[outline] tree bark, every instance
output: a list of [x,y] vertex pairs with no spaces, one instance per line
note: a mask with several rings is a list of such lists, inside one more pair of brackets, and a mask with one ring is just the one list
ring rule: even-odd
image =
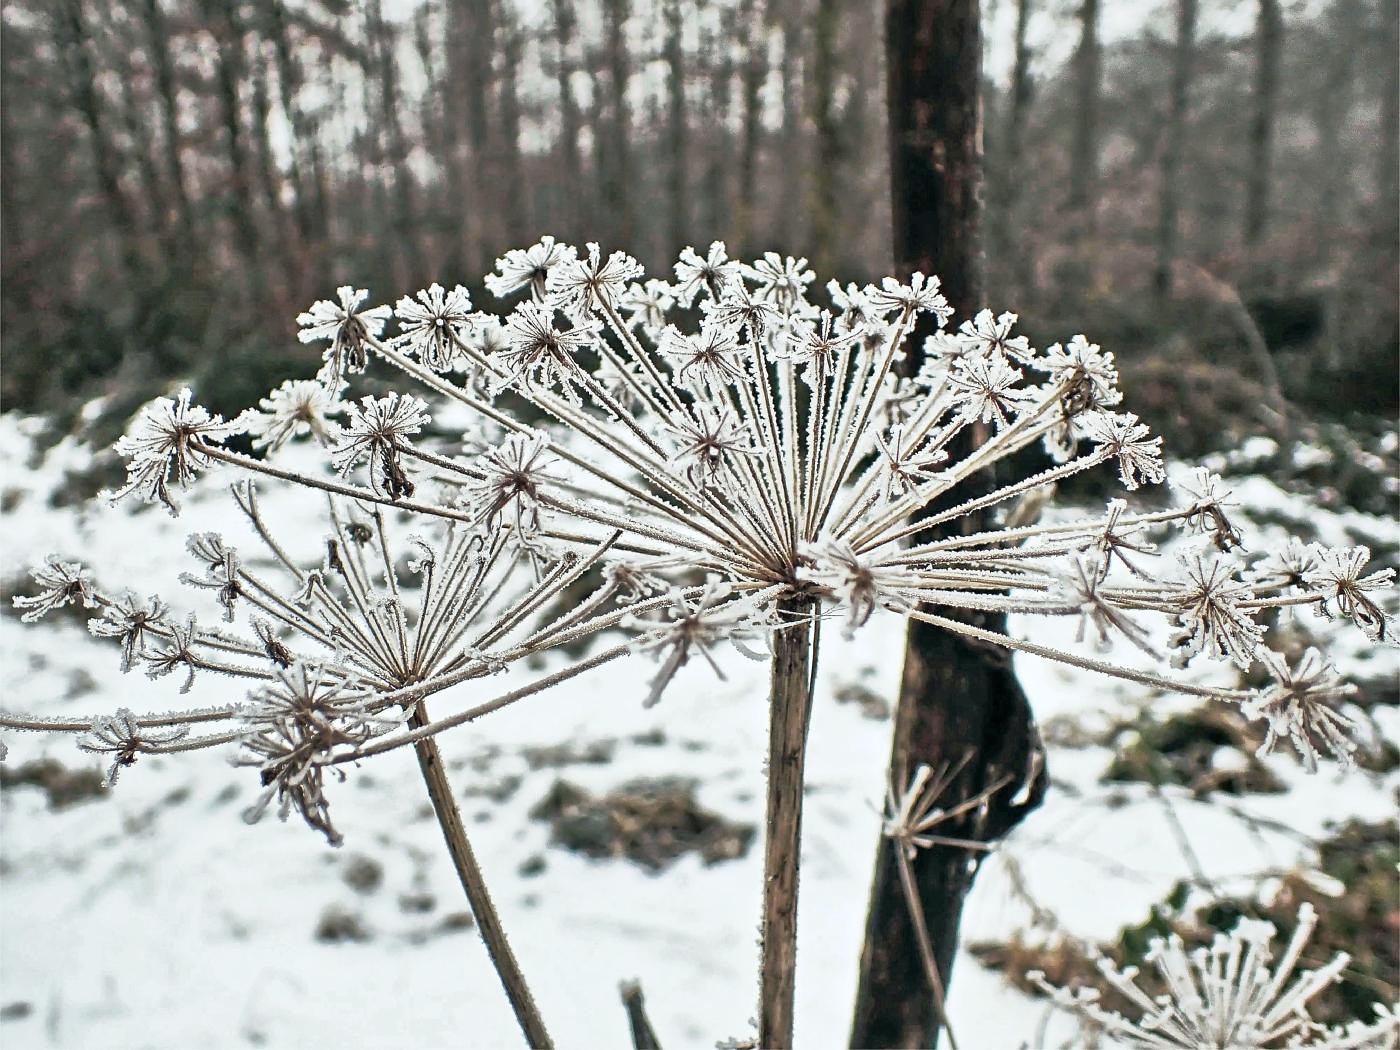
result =
[[127,271],[131,287],[138,287],[141,264],[136,245],[137,224],[129,201],[121,187],[118,155],[105,120],[96,82],[96,75],[89,49],[90,43],[88,26],[81,0],[64,0],[54,11],[55,35],[67,78],[70,95],[87,129],[99,191],[119,242],[118,254]]
[[815,134],[815,162],[812,171],[811,216],[813,259],[819,272],[830,273],[837,269],[838,205],[838,179],[843,153],[835,107],[836,51],[841,9],[840,0],[819,0],[813,21],[812,118]]
[[[981,303],[978,238],[981,204],[980,24],[978,0],[886,0],[886,33],[894,259],[900,275],[916,270],[942,276],[944,293],[961,316],[969,316]],[[973,753],[951,790],[962,798],[978,793],[1009,772],[1016,780],[948,834],[988,841],[1005,834],[1038,803],[1043,789],[1038,732],[1005,654],[976,648],[956,636],[911,622],[891,753],[891,775],[905,777],[921,762],[938,769]],[[936,1045],[939,1030],[933,996],[901,887],[895,849],[883,839],[878,848],[851,1040],[855,1047],[923,1047]],[[978,870],[973,858],[957,849],[922,850],[912,866],[942,983],[948,989],[963,901]],[[910,368],[917,368],[926,331],[915,331],[910,341]],[[983,524],[965,517],[957,525],[972,532]],[[967,617],[998,629],[997,617]]]
[[556,219],[565,238],[571,240],[577,236],[577,221],[580,195],[584,193],[579,136],[581,121],[578,103],[571,83],[576,61],[572,55],[575,20],[572,0],[552,0],[556,55],[555,74],[560,103],[560,136],[558,146],[564,180]]
[[1245,245],[1255,249],[1263,239],[1268,221],[1270,187],[1283,26],[1279,0],[1258,0],[1258,13],[1255,37],[1254,105],[1249,134],[1249,153],[1244,231]]
[[1098,167],[1098,110],[1101,76],[1101,47],[1098,34],[1100,0],[1082,0],[1077,14],[1081,24],[1080,39],[1074,56],[1075,96],[1074,133],[1068,203],[1071,209],[1079,213],[1084,225],[1092,226]]
[[767,74],[765,35],[766,15],[760,6],[761,0],[741,0],[738,17],[744,50],[744,59],[741,77],[741,134],[737,199],[735,210],[734,250],[741,255],[751,254],[754,219],[757,212],[758,155],[762,128],[760,91]]
[[663,50],[667,71],[667,102],[668,158],[667,163],[668,225],[663,256],[672,259],[688,241],[690,224],[690,212],[687,188],[687,159],[688,143],[685,86],[686,71],[682,35],[684,23],[680,0],[666,0],[663,10],[666,32]]
[[500,81],[500,95],[501,177],[504,184],[505,244],[514,245],[526,237],[529,224],[527,192],[521,143],[522,116],[519,94],[519,83],[526,29],[512,20],[510,6],[503,3],[497,15],[501,44],[502,65]]
[[159,0],[142,0],[140,11],[144,24],[160,107],[166,172],[174,198],[182,240],[187,248],[193,246],[195,225],[188,182],[183,161],[179,123],[180,106],[170,45],[170,34]]
[[1378,146],[1376,182],[1380,206],[1380,232],[1394,259],[1396,230],[1400,223],[1400,6],[1391,0],[1382,0],[1383,20],[1381,39],[1384,72],[1379,110]]
[[[802,102],[802,70],[800,60],[804,23],[801,0],[779,0],[782,35],[782,52],[779,71],[782,95],[781,142],[785,168],[783,180],[787,187],[783,195],[788,200],[803,200],[804,181],[801,157],[803,107]],[[778,247],[780,251],[802,254],[801,245],[806,239],[799,230],[799,211],[785,202],[778,210]]]
[[1191,83],[1194,69],[1198,0],[1177,0],[1177,32],[1173,56],[1168,118],[1160,168],[1159,209],[1156,239],[1156,262],[1153,283],[1159,303],[1169,300],[1173,291],[1173,270],[1179,247],[1180,171],[1185,147]]
[[236,6],[205,0],[205,13],[208,27],[216,43],[215,81],[219,113],[228,161],[229,179],[226,195],[226,207],[233,226],[235,244],[246,265],[255,301],[264,301],[261,289],[265,287],[260,250],[260,240],[254,216],[253,181],[246,132],[242,116],[240,87],[245,77],[244,34]]
[[618,243],[631,244],[633,230],[631,201],[634,188],[632,184],[630,141],[630,115],[627,93],[630,77],[629,58],[626,44],[625,29],[630,13],[630,0],[603,0],[604,57],[607,73],[609,119],[603,127],[595,127],[595,132],[605,137],[600,140],[602,162],[600,176],[603,207]]
[[1022,173],[1025,133],[1031,102],[1030,49],[1026,37],[1033,0],[1018,0],[1013,49],[1013,63],[1001,153],[999,211],[991,217],[991,225],[995,233],[994,248],[1001,256],[1001,271],[1010,275],[1016,293],[1026,297],[1034,291],[1035,237],[1024,234],[1022,218],[1025,180]]
[[294,210],[298,233],[303,245],[324,234],[317,221],[318,214],[324,206],[313,198],[316,187],[309,184],[304,167],[304,157],[315,134],[315,128],[301,103],[300,94],[304,78],[290,35],[287,14],[282,0],[265,0],[268,30],[273,46],[280,101],[291,130],[288,170],[288,177],[294,194]]

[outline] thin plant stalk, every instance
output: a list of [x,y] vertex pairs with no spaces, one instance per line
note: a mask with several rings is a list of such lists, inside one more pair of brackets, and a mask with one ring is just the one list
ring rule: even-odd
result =
[[900,882],[915,933],[922,963],[931,987],[938,1022],[946,1033],[951,1050],[958,1050],[958,1045],[946,1012],[944,986],[939,973],[927,927],[927,921],[914,877],[910,860],[901,844],[893,843]]
[[806,742],[811,708],[813,658],[811,602],[803,598],[788,598],[778,604],[779,618],[797,625],[774,633],[770,696],[770,726],[759,1010],[759,1045],[765,1048],[790,1048],[793,1043],[799,860]]
[[[420,769],[446,843],[484,943],[528,1044],[533,1048],[552,1048],[553,1044],[522,971],[511,948],[469,841],[459,810],[453,797],[436,739],[430,736],[414,742]],[[416,729],[431,722],[423,702],[419,700],[409,720]]]

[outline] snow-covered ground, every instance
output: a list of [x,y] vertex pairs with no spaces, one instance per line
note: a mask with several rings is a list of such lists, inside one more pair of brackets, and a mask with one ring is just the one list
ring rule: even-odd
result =
[[[6,1047],[506,1047],[522,1042],[478,936],[447,918],[465,909],[412,757],[404,749],[372,760],[329,791],[345,846],[335,850],[297,820],[246,825],[238,816],[258,790],[252,771],[231,766],[222,752],[142,758],[106,797],[50,812],[43,791],[17,786],[0,796],[0,1045]],[[641,775],[695,777],[701,803],[730,820],[762,825],[766,668],[725,653],[725,682],[694,661],[656,709],[640,705],[652,668],[642,657],[611,664],[442,738],[479,856],[517,953],[559,1044],[573,1048],[629,1046],[617,982],[640,977],[653,1024],[667,1048],[713,1046],[717,1039],[749,1036],[754,1008],[762,850],[707,867],[692,853],[657,875],[623,860],[590,860],[548,844],[549,828],[528,814],[560,776],[600,793]],[[851,642],[827,631],[812,729],[801,892],[797,1044],[818,1048],[846,1043],[891,727],[831,698],[840,686],[858,682],[888,697],[897,686],[904,627],[892,617],[877,617]],[[1080,936],[1109,938],[1191,871],[1165,807],[1132,784],[1118,787],[1128,804],[1109,808],[1098,780],[1112,753],[1095,747],[1051,751],[1051,775],[1081,792],[1056,791],[1003,851],[1024,869],[1033,894]],[[52,509],[47,496],[89,453],[69,441],[32,460],[34,422],[0,416],[5,580],[53,550],[97,567],[99,580],[218,614],[178,581],[186,533],[218,528],[237,546],[244,528],[216,475],[203,480],[177,521],[156,510]],[[205,676],[181,699],[176,680],[117,674],[116,653],[69,619],[26,627],[8,614],[0,622],[5,709],[70,716],[216,703],[234,686]],[[1288,753],[1265,759],[1290,790],[1239,800],[1248,812],[1315,835],[1328,819],[1389,817],[1400,776],[1324,771],[1308,778]],[[1254,887],[1258,871],[1286,868],[1304,857],[1297,837],[1245,826],[1224,809],[1178,797],[1174,808],[1203,870],[1230,890]],[[950,998],[953,1026],[965,1050],[1005,1050],[1035,1041],[1047,1010],[962,954]],[[1120,715],[1143,698],[1142,690],[1022,657],[1016,665],[1039,717]],[[1355,542],[1359,533],[1392,550],[1400,536],[1394,521],[1324,513],[1252,476],[1234,487],[1247,508],[1281,508],[1316,525],[1324,542]],[[990,859],[964,913],[967,939],[1005,936],[1028,920],[1001,858]],[[319,545],[318,503],[299,511],[287,493],[264,487],[266,513],[310,555]],[[67,738],[5,733],[11,766],[52,755],[70,767],[97,766]],[[614,739],[612,762],[531,769],[524,748]],[[1395,672],[1394,649],[1366,656],[1347,632],[1340,662],[1369,676]],[[357,915],[367,939],[328,943],[315,934],[329,909]],[[364,856],[383,866],[378,887],[356,890],[343,877]],[[1014,624],[1040,641],[1071,641],[1073,624]],[[489,682],[493,695],[541,673],[523,668]],[[1377,711],[1387,736],[1399,736],[1394,707]],[[469,699],[446,694],[433,705],[438,716]],[[538,855],[544,870],[520,871]]]

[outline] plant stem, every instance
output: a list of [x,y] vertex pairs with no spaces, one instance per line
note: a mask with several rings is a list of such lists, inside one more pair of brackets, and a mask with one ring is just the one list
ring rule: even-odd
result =
[[[553,1044],[508,941],[471,847],[448,781],[440,752],[433,736],[414,743],[422,774],[449,851],[486,947],[525,1037],[532,1048],[551,1048]],[[414,729],[429,723],[428,714],[421,699],[410,716]]]
[[769,757],[759,1011],[759,1045],[767,1050],[792,1047],[793,1036],[799,858],[806,737],[810,714],[813,658],[810,602],[800,598],[786,598],[778,602],[778,616],[785,621],[800,621],[800,625],[776,632],[773,639],[774,653],[771,668]]

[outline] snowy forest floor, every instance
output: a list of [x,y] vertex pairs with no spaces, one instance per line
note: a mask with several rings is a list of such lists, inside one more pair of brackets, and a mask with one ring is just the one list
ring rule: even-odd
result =
[[[11,733],[0,805],[0,1042],[6,1047],[507,1047],[522,1041],[465,907],[411,754],[401,750],[366,763],[329,791],[346,844],[335,850],[299,822],[245,825],[238,816],[258,791],[255,775],[216,752],[142,758],[109,793],[72,773],[100,767],[66,738]],[[641,707],[653,668],[643,657],[618,662],[447,735],[441,741],[473,839],[515,949],[559,1044],[576,1048],[630,1045],[617,982],[639,977],[654,1027],[668,1050],[749,1037],[755,1008],[765,741],[765,667],[725,650],[723,682],[695,660],[656,709]],[[1288,751],[1261,759],[1284,791],[1225,795],[1102,779],[1134,734],[1104,743],[1110,725],[1191,710],[1195,703],[1019,656],[1015,665],[1049,738],[1052,787],[1044,806],[987,861],[965,910],[965,943],[1004,940],[1031,927],[1030,897],[1077,937],[1111,942],[1185,879],[1213,883],[1220,893],[1268,894],[1282,872],[1313,861],[1309,841],[1345,819],[1392,820],[1400,772],[1340,771],[1331,762],[1309,777]],[[826,631],[809,755],[800,913],[797,1044],[808,1048],[845,1045],[875,851],[903,642],[900,621],[879,615],[850,642]],[[51,498],[92,456],[71,438],[36,453],[37,420],[0,416],[5,596],[24,586],[22,571],[51,550],[95,567],[100,581],[217,616],[206,595],[178,586],[185,534],[214,528],[253,549],[217,475],[200,482],[179,520],[97,503],[55,508]],[[230,684],[205,675],[183,699],[173,680],[118,674],[116,653],[71,617],[23,627],[7,607],[0,624],[5,709],[66,716],[190,706],[224,700]],[[1217,460],[1241,505],[1247,546],[1270,547],[1300,523],[1326,544],[1364,543],[1393,565],[1400,534],[1393,517],[1326,509],[1253,473],[1266,441]],[[1012,986],[964,950],[956,964],[950,1018],[964,1050],[1063,1044],[1073,1026]],[[1343,672],[1394,687],[1397,650],[1368,650],[1355,630],[1334,631],[1308,614],[1291,627],[1325,639]],[[319,542],[321,504],[265,488],[265,512],[312,557]],[[619,821],[636,833],[623,845],[600,833],[584,792],[600,797],[641,778],[680,778],[630,800]],[[58,762],[76,798],[29,783],[17,771],[47,758]],[[1400,739],[1400,713],[1391,694],[1369,712],[1377,739]],[[1041,641],[1073,642],[1074,624],[1018,621],[1012,629]],[[1220,746],[1208,759],[1225,771],[1245,761],[1240,751]],[[639,856],[589,857],[564,843]],[[449,692],[433,706],[439,716],[463,702]],[[538,669],[512,671],[511,680],[530,681]]]

